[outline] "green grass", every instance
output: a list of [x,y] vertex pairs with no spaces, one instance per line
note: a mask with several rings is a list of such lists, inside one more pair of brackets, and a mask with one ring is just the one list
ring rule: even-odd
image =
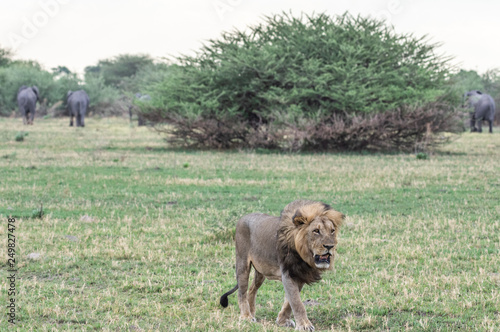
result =
[[[318,330],[497,331],[500,326],[500,134],[465,134],[450,144],[428,154],[428,159],[418,159],[414,154],[374,154],[370,153],[306,154],[297,155],[246,151],[216,152],[169,149],[160,136],[144,127],[132,127],[123,119],[88,119],[85,128],[68,127],[68,119],[37,119],[34,126],[23,126],[21,120],[0,118],[0,255],[7,261],[7,215],[17,217],[18,296],[17,326],[11,328],[26,331],[86,330],[123,331],[286,331],[291,329],[277,328],[274,323],[285,294],[280,283],[267,280],[257,295],[257,323],[240,322],[236,294],[229,297],[229,307],[223,310],[218,303],[220,295],[235,285],[233,235],[237,219],[250,211],[277,214],[289,202],[299,198],[325,201],[347,215],[346,224],[339,235],[339,249],[334,272],[325,275],[321,282],[303,288],[302,300],[312,299],[316,305],[307,306],[308,316]],[[7,305],[7,268],[4,262],[0,268],[1,303]],[[0,316],[0,331],[9,326],[4,310]],[[16,133],[28,132],[23,141],[16,141]],[[40,253],[39,259],[27,258],[31,253]]]

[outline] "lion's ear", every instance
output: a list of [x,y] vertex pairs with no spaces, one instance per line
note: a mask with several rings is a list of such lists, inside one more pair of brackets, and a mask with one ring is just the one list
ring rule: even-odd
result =
[[342,225],[345,218],[345,215],[335,210],[332,209],[330,210],[325,211],[324,215],[330,220],[331,220],[335,227],[336,228],[340,227]]
[[297,227],[306,223],[307,221],[307,220],[298,209],[292,219],[293,222]]

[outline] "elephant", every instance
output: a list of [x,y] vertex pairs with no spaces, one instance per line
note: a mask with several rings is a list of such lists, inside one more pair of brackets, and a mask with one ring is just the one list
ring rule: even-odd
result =
[[73,91],[69,90],[67,94],[67,106],[69,111],[70,119],[70,126],[73,126],[73,117],[76,117],[76,127],[83,127],[85,126],[84,122],[84,118],[86,113],[89,106],[90,101],[88,95],[84,90]]
[[[150,96],[146,94],[136,93],[135,95],[135,99],[141,102],[148,102],[152,99],[151,98]],[[138,126],[142,126],[146,125],[145,121],[140,112],[137,112],[138,117]],[[132,103],[129,107],[129,113],[130,121],[132,121],[133,111],[135,109],[137,111],[137,106],[133,104]]]
[[[464,100],[468,100],[468,105],[470,108],[474,108],[474,112],[470,112],[470,124],[471,132],[482,132],[482,121],[485,120],[489,123],[489,133],[492,133],[492,127],[495,114],[495,103],[492,97],[477,90],[472,90],[464,93]],[[477,129],[475,125],[476,125],[477,123]]]
[[23,124],[33,125],[34,115],[35,117],[36,105],[37,101],[40,101],[38,86],[27,87],[29,86],[22,85],[19,89],[17,95],[17,101],[20,113],[23,118]]

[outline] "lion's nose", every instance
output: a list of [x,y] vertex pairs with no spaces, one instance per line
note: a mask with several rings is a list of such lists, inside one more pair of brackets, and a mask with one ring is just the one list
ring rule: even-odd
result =
[[328,250],[329,250],[333,248],[335,246],[333,245],[322,245]]

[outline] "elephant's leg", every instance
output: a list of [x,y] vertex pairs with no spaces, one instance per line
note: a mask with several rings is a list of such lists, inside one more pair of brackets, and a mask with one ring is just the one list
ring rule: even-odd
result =
[[482,125],[483,119],[479,119],[477,122],[476,120],[477,124],[477,132],[482,133]]
[[29,122],[32,126],[34,122],[35,111],[34,110],[30,110],[30,120]]
[[492,133],[493,120],[488,120],[489,128],[489,133]]
[[475,120],[475,115],[472,111],[472,113],[470,113],[470,130],[471,132],[475,132],[478,130],[475,128],[476,118]]
[[70,126],[73,126],[73,117],[74,117],[72,112],[70,110]]
[[77,127],[81,127],[81,115],[79,112],[76,116],[76,123]]
[[138,114],[138,126],[143,126],[145,125],[145,121],[143,117],[141,116],[143,115]]
[[21,113],[23,121],[23,125],[27,125],[28,123],[28,117],[27,113],[23,110],[21,110]]
[[84,121],[84,114],[81,114],[80,117],[81,117],[80,121],[81,127],[84,127],[85,126]]

